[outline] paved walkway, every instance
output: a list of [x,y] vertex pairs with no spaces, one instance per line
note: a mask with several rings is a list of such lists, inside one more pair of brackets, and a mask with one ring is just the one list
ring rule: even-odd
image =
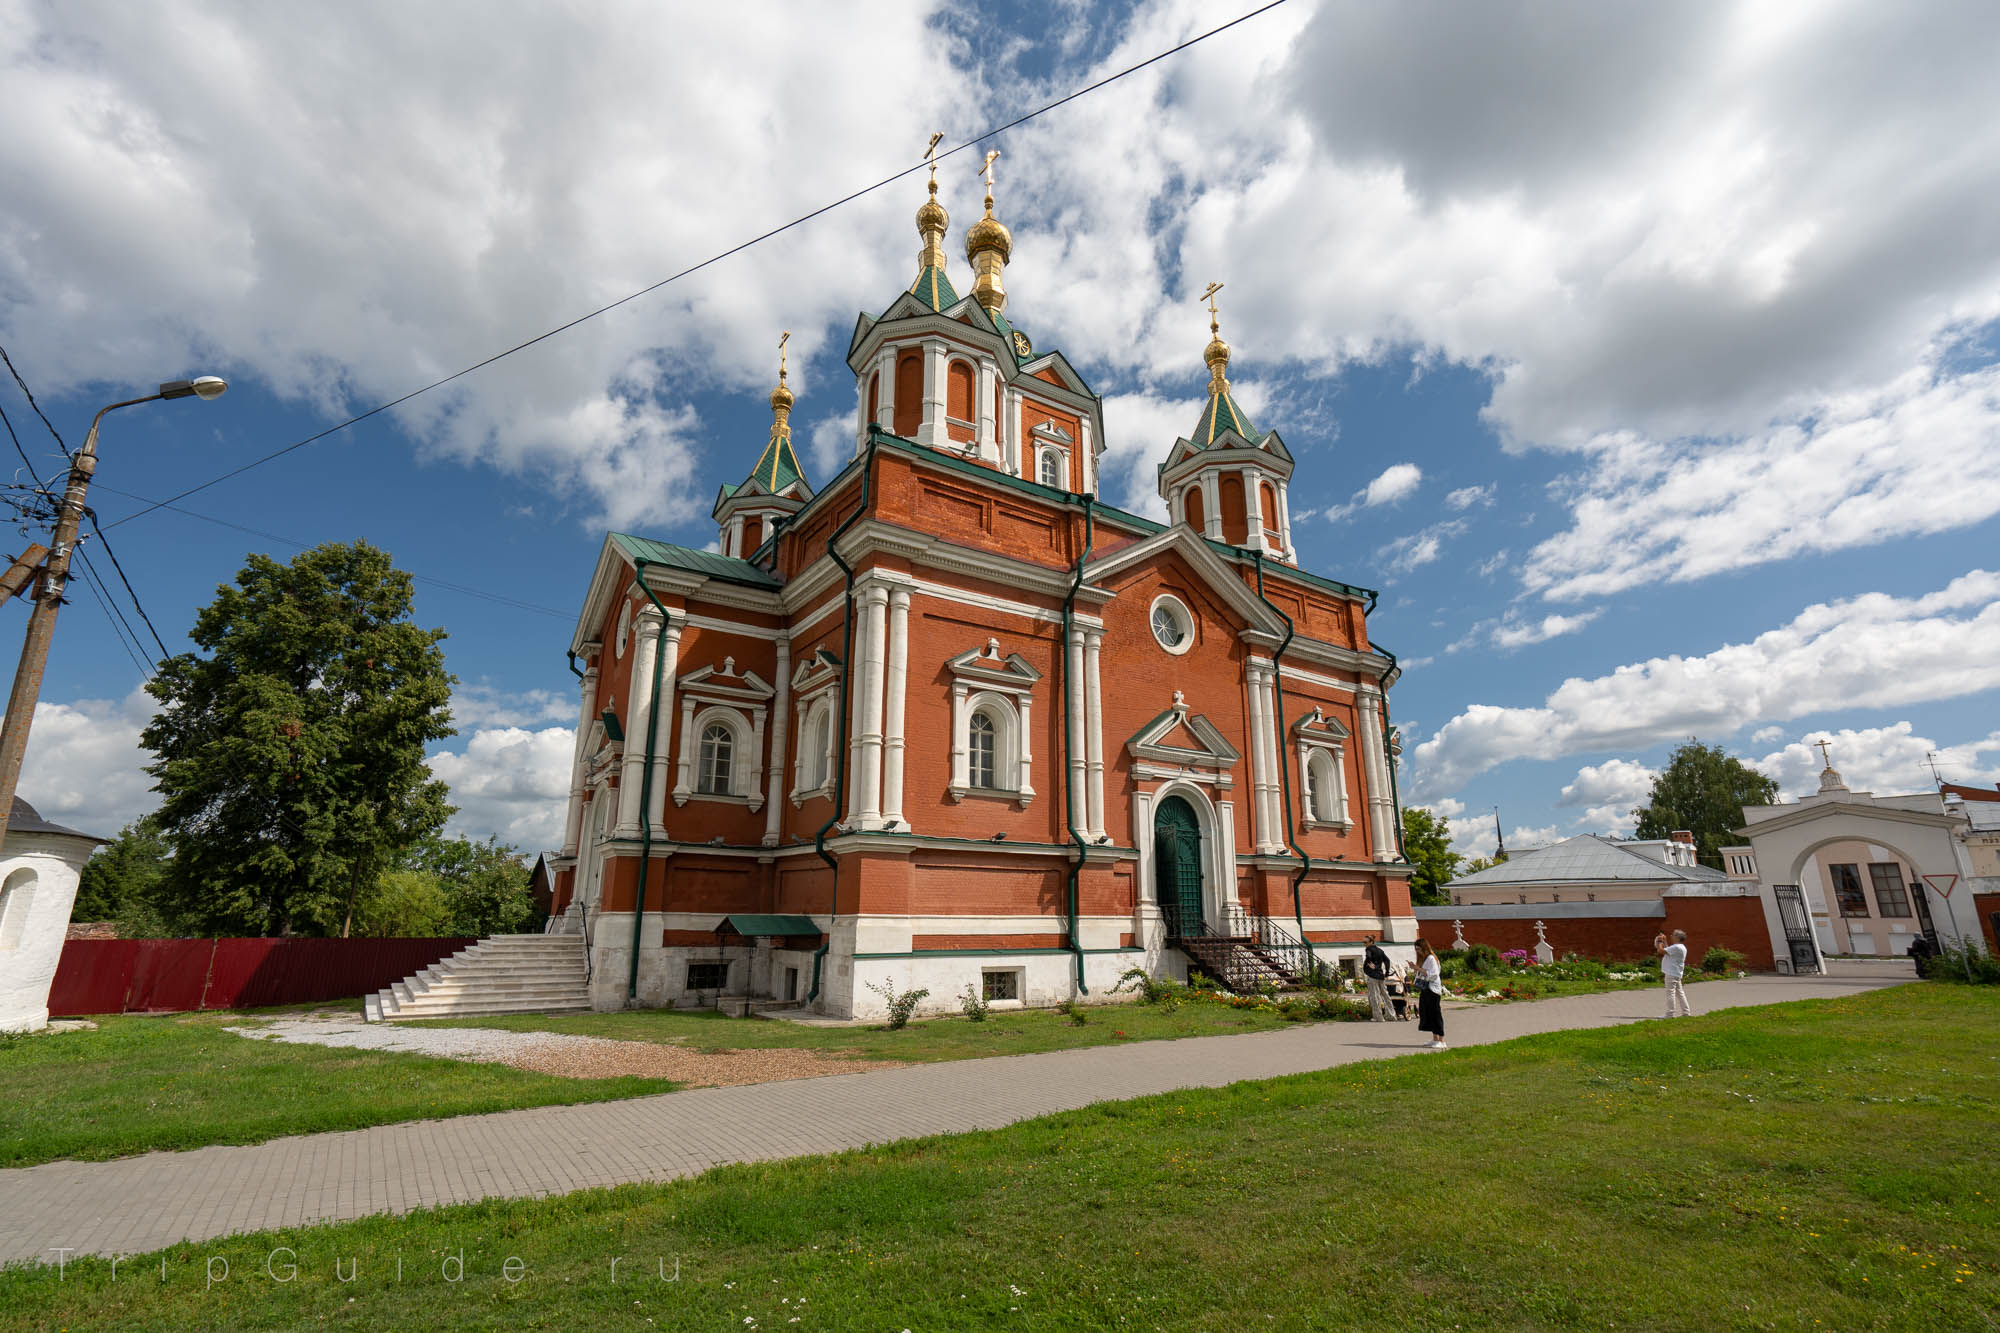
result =
[[[1322,1023],[1277,1031],[927,1064],[778,1083],[691,1090],[637,1099],[459,1117],[92,1163],[61,1162],[0,1172],[0,1261],[53,1258],[52,1246],[97,1255],[138,1254],[174,1243],[499,1197],[542,1196],[601,1186],[689,1177],[721,1164],[834,1152],[913,1137],[992,1128],[1090,1103],[1290,1074],[1415,1052],[1415,1025]],[[1555,1030],[1603,1027],[1661,1016],[1662,996],[1651,989],[1447,1011],[1448,1037],[1459,1048]],[[1850,994],[1898,983],[1910,970],[1860,966],[1823,978],[1760,977],[1700,984],[1689,992],[1699,1011]]]

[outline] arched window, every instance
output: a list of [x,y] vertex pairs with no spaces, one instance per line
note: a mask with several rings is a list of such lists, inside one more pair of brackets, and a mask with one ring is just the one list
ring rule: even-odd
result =
[[822,705],[814,714],[809,725],[805,762],[806,781],[804,787],[809,790],[817,789],[825,785],[829,775],[832,719],[830,707]]
[[899,353],[896,364],[893,397],[893,432],[904,439],[914,438],[922,421],[924,392],[924,358],[921,351],[906,349]]
[[974,371],[970,364],[961,360],[953,360],[949,365],[947,375],[947,417],[963,422],[972,422],[974,410]]
[[732,794],[734,747],[734,735],[730,728],[720,723],[712,723],[703,730],[699,755],[697,791],[709,794]]
[[1337,809],[1331,757],[1325,750],[1314,752],[1306,768],[1309,813],[1314,820],[1321,822],[1335,822],[1339,817]]
[[20,947],[37,888],[37,875],[31,868],[22,868],[9,875],[0,890],[0,950],[13,950]]
[[999,730],[991,713],[983,709],[973,714],[969,724],[968,749],[969,786],[990,789],[998,788],[998,740]]
[[1064,460],[1061,451],[1051,448],[1044,448],[1040,454],[1038,468],[1038,479],[1042,485],[1057,489],[1065,489]]

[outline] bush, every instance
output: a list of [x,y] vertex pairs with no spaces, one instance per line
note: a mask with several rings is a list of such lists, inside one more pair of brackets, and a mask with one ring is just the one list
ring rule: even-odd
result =
[[982,1022],[987,1018],[990,1006],[976,986],[968,982],[959,1000],[961,1009],[968,1020],[975,1022]]
[[1541,966],[1541,975],[1564,980],[1589,981],[1603,981],[1609,978],[1611,970],[1605,963],[1570,953],[1555,962]]
[[1065,1016],[1073,1026],[1084,1026],[1088,1020],[1087,1014],[1084,1007],[1076,997],[1070,997],[1059,1003],[1056,1007],[1057,1011]]
[[1719,945],[1714,945],[1709,948],[1704,955],[1700,965],[1700,970],[1705,973],[1720,975],[1739,970],[1747,960],[1746,955]]
[[1494,946],[1486,944],[1472,944],[1464,951],[1464,967],[1467,972],[1483,975],[1494,975],[1507,970],[1500,953]]
[[1288,998],[1277,1005],[1279,1015],[1288,1021],[1368,1021],[1371,1015],[1366,1004],[1344,996],[1329,989],[1314,989],[1303,996]]
[[1970,984],[1989,985],[2000,985],[2000,960],[1982,950],[1965,950],[1948,947],[1927,960],[1924,976],[1929,980],[1949,983],[1968,984],[1968,970],[1970,974]]
[[889,1010],[887,1024],[888,1030],[899,1030],[906,1026],[916,1005],[929,996],[928,990],[922,987],[897,994],[893,982],[886,981],[879,984],[871,984],[868,988],[882,995]]
[[1113,995],[1132,988],[1142,1003],[1160,1006],[1165,1012],[1174,1012],[1190,995],[1189,988],[1166,978],[1155,977],[1137,967],[1126,970],[1112,989]]

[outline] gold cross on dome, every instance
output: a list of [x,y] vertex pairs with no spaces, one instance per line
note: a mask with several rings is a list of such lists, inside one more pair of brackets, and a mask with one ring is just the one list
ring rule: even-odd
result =
[[985,155],[982,172],[989,194],[994,183],[993,176],[993,162],[1002,155],[1000,150],[994,149],[988,151]]
[[782,332],[779,345],[781,357],[780,377],[784,379],[786,372],[786,347],[790,335],[788,330]]
[[1825,767],[1830,768],[1830,757],[1829,753],[1830,741],[1824,740],[1814,743],[1816,747],[1822,749],[1823,761]]
[[1207,301],[1211,316],[1212,331],[1219,331],[1219,318],[1214,295],[1223,288],[1225,284],[1218,282],[1212,282],[1197,300]]
[[944,132],[933,132],[923,156],[923,160],[929,165],[931,179],[934,185],[937,165],[934,155],[939,144],[944,136]]

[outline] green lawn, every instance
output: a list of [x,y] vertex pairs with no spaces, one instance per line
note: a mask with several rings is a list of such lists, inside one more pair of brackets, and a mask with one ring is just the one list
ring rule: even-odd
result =
[[59,1159],[104,1159],[153,1150],[255,1142],[286,1135],[540,1105],[601,1100],[673,1090],[672,1081],[636,1078],[575,1081],[496,1065],[245,1039],[223,1029],[275,1015],[265,1012],[100,1017],[98,1030],[0,1037],[0,1166],[12,1167]]
[[501,1016],[421,1021],[408,1026],[474,1027],[587,1035],[634,1041],[679,1042],[703,1049],[796,1048],[842,1053],[857,1058],[921,1062],[1040,1052],[1121,1042],[1262,1031],[1291,1025],[1269,1008],[1234,1008],[1210,1001],[1188,1001],[1177,1008],[1131,1003],[1084,1006],[1081,1026],[1055,1010],[1041,1009],[992,1013],[983,1023],[956,1016],[919,1020],[896,1032],[881,1025],[827,1028],[784,1021],[726,1018],[712,1011],[633,1010],[605,1013]]
[[[725,1168],[691,1181],[442,1211],[173,1248],[112,1270],[102,1261],[0,1272],[0,1322],[28,1328],[286,1328],[319,1322],[355,1328],[1021,1329],[1992,1328],[2000,1314],[2000,992],[1930,985],[1379,1061],[1303,1076],[1094,1107],[991,1132],[782,1163]],[[443,1265],[462,1256],[463,1281],[447,1282]]]

